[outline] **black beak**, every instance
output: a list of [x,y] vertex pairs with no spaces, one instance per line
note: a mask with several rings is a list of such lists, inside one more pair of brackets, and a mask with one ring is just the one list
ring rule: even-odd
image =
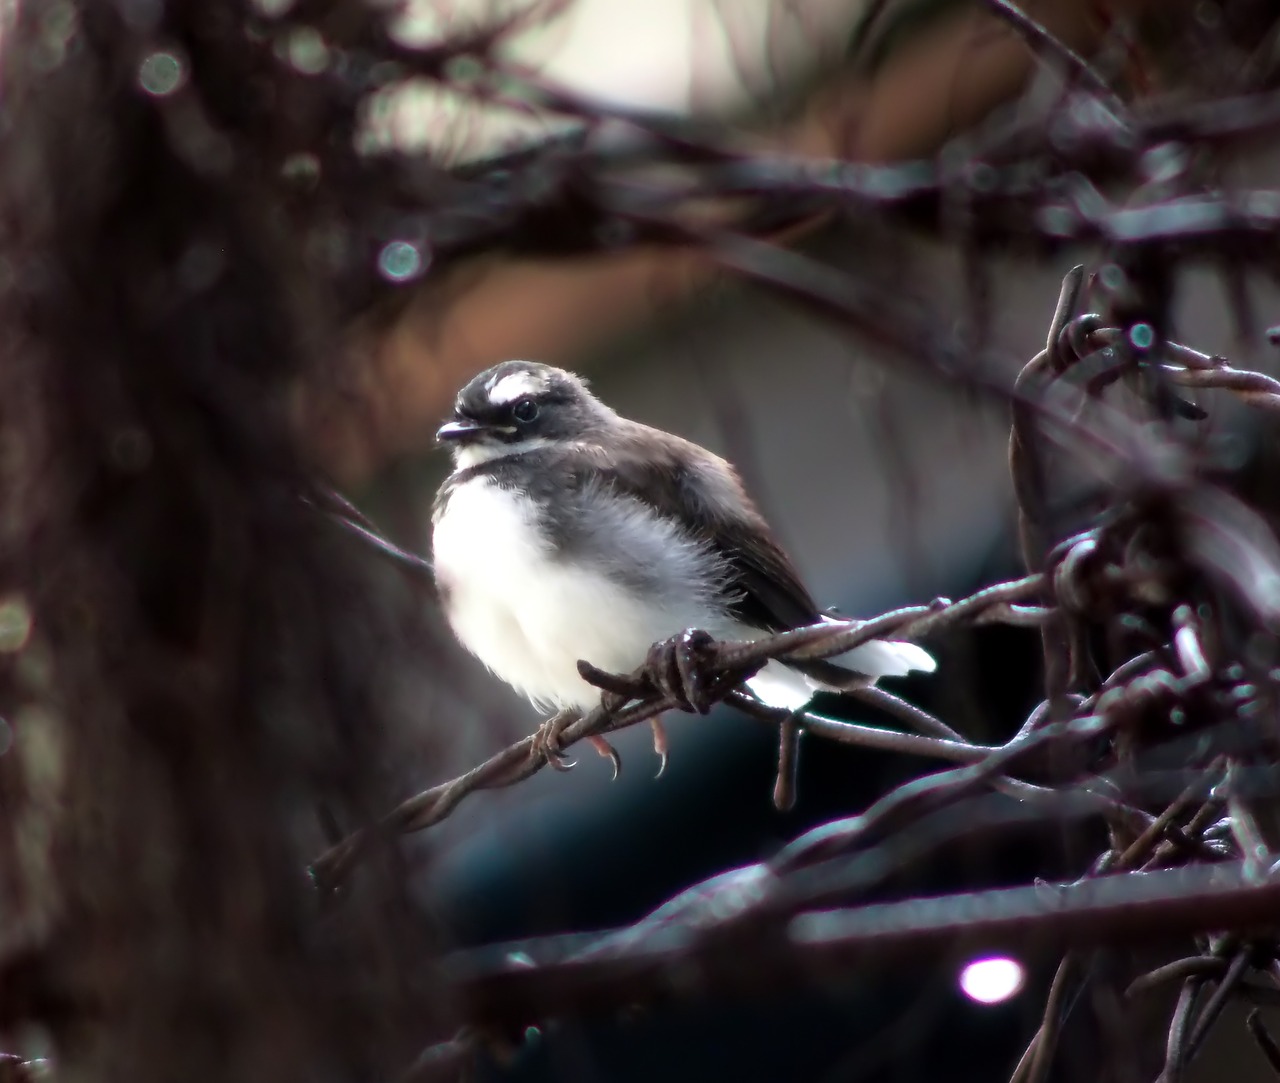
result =
[[464,440],[482,430],[484,426],[474,421],[463,419],[456,419],[443,425],[437,430],[436,437],[437,441],[441,443]]

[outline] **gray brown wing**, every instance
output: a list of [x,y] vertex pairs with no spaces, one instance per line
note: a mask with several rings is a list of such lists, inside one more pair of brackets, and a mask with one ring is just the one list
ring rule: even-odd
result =
[[818,607],[786,554],[772,538],[768,526],[743,489],[737,475],[727,463],[702,448],[649,428],[645,433],[643,452],[635,450],[633,441],[624,444],[622,454],[592,455],[582,466],[593,478],[681,523],[690,534],[704,539],[721,559],[728,575],[729,611],[748,625],[771,631],[782,631],[819,621]]

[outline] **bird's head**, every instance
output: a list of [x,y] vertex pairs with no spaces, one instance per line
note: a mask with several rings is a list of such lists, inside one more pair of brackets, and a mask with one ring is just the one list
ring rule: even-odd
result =
[[466,468],[489,460],[583,438],[614,415],[591,394],[583,380],[571,373],[546,365],[525,361],[505,361],[477,375],[458,393],[452,418],[439,428],[436,440],[449,445],[457,466]]

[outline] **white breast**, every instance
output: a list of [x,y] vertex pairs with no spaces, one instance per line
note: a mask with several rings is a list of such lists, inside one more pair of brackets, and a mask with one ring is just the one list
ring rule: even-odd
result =
[[[609,672],[630,673],[643,662],[651,645],[689,628],[702,628],[721,638],[752,639],[762,634],[729,618],[709,591],[708,554],[677,528],[636,503],[614,499],[597,505],[592,519],[610,541],[613,576],[600,562],[560,560],[537,528],[535,508],[524,494],[500,487],[487,477],[477,477],[453,489],[433,526],[433,559],[451,627],[463,645],[495,674],[541,707],[592,709],[601,694],[578,676],[576,662],[582,658]],[[873,641],[839,659],[870,676],[902,675],[914,669],[931,671],[935,664],[928,654],[912,644]],[[794,710],[804,705],[819,685],[774,661],[748,683],[766,702]],[[662,569],[649,590],[629,589],[618,581],[618,564]]]
[[[720,619],[694,591],[682,591],[682,600],[674,605],[669,597],[662,603],[626,588],[593,566],[558,560],[537,530],[533,506],[522,494],[499,488],[487,478],[476,478],[454,489],[433,528],[433,554],[437,577],[445,591],[448,619],[459,640],[493,672],[539,705],[588,709],[598,704],[600,693],[581,679],[575,665],[580,658],[611,672],[629,672],[642,663],[651,644],[690,627],[707,627]],[[647,520],[636,527],[670,536],[645,538],[648,544],[661,543],[673,570],[695,563],[690,543],[660,522]]]

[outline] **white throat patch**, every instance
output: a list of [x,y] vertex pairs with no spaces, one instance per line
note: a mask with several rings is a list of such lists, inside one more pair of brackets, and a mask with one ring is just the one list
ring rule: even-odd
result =
[[518,456],[550,445],[552,441],[542,438],[534,438],[510,444],[488,443],[476,443],[457,449],[454,458],[455,470],[463,470],[496,460]]

